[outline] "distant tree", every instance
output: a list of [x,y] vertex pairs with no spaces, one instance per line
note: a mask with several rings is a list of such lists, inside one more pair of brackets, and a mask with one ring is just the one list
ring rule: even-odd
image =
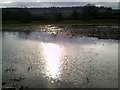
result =
[[2,13],[2,17],[3,21],[15,20],[14,19],[14,12],[7,10],[3,10]]
[[56,13],[55,16],[55,20],[58,21],[59,21],[63,20],[63,17],[62,13]]
[[32,21],[31,20],[31,14],[27,9],[23,8],[24,9],[18,9],[16,12],[16,20],[18,20],[25,23],[28,22]]
[[9,16],[10,12],[6,10],[5,12],[3,9],[2,14],[2,20],[5,21],[9,20],[10,16],[9,18],[10,14]]
[[85,7],[84,5],[81,15],[81,19],[86,20],[91,20],[96,18],[98,14],[98,10],[97,7],[96,7],[93,5],[86,5]]
[[105,7],[104,6],[100,6],[100,9],[105,9]]
[[56,7],[52,7],[51,10],[51,18],[54,20],[59,21],[63,20],[63,16],[61,12],[59,12],[59,9],[58,11]]
[[107,15],[111,15],[112,9],[113,8],[107,8],[106,13]]
[[79,13],[75,10],[73,10],[72,13],[72,18],[74,19],[78,19],[79,17]]

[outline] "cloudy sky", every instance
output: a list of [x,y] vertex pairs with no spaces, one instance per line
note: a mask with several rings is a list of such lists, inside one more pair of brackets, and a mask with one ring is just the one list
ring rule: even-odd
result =
[[1,3],[5,3],[16,2],[118,2],[120,0],[0,0]]

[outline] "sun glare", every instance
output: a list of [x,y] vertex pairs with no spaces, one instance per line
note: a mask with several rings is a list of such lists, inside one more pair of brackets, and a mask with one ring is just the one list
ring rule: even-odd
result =
[[51,43],[46,43],[44,44],[43,45],[43,49],[44,55],[46,62],[46,74],[52,77],[53,78],[57,78],[59,75],[60,71],[59,70],[59,66],[61,54],[61,49],[59,45]]

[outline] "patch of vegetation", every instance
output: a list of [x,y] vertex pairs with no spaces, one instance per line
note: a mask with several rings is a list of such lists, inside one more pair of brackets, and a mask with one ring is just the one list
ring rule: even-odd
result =
[[2,11],[3,24],[6,23],[11,22],[11,23],[15,22],[16,24],[20,22],[21,23],[33,23],[33,22],[41,24],[50,24],[48,23],[55,24],[78,24],[95,23],[120,23],[120,10],[113,10],[112,8],[102,7],[97,7],[94,5],[89,4],[83,7],[66,7],[58,8],[60,7],[48,8],[3,8]]

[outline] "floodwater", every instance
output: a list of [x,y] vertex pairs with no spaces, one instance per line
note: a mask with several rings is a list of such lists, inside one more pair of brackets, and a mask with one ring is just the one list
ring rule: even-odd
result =
[[[118,88],[118,40],[106,39],[99,39],[90,37],[78,36],[72,36],[63,32],[59,32],[59,33],[54,30],[54,32],[50,32],[46,31],[47,32],[40,31],[42,32],[34,31],[27,32],[11,31],[6,31],[2,32],[3,48],[2,75],[3,80],[2,81],[2,87],[4,88],[8,87],[23,88]],[[52,27],[46,26],[48,29]]]

